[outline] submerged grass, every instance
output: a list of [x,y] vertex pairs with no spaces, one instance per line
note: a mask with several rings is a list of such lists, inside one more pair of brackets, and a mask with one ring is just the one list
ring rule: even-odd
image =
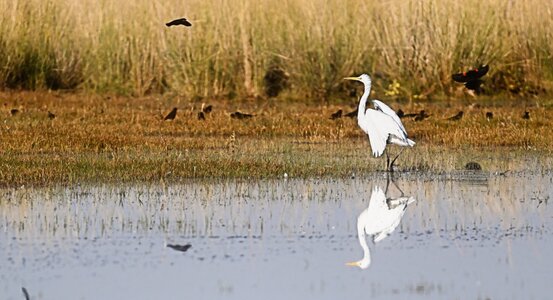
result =
[[[367,72],[375,75],[378,91],[385,91],[394,81],[400,84],[390,93],[399,99],[416,100],[454,94],[457,86],[451,80],[451,74],[480,63],[491,63],[488,85],[490,92],[507,91],[519,94],[538,93],[550,87],[553,76],[553,18],[549,0],[509,1],[450,0],[362,1],[347,0],[263,1],[242,0],[209,1],[193,0],[184,2],[175,0],[162,1],[34,0],[0,1],[0,87],[34,89],[77,89],[139,96],[166,92],[193,97],[221,96],[226,98],[262,95],[270,82],[264,81],[269,70],[280,69],[287,78],[287,89],[280,97],[320,99],[329,98],[348,87],[343,85],[342,77]],[[191,28],[166,28],[163,23],[184,15],[194,23]]]
[[[384,169],[385,159],[372,158],[367,138],[357,125],[355,119],[343,118],[333,121],[328,117],[338,109],[353,110],[356,105],[323,105],[294,102],[212,100],[208,103],[187,101],[182,98],[146,97],[138,98],[112,97],[81,94],[12,92],[0,94],[1,112],[0,137],[0,185],[44,184],[59,183],[179,180],[186,178],[231,177],[247,177],[256,178],[289,176],[294,177],[327,176],[350,176]],[[414,148],[405,150],[399,160],[399,171],[439,172],[463,169],[468,161],[478,161],[486,171],[525,170],[550,170],[553,162],[550,155],[553,145],[552,121],[549,117],[553,108],[544,100],[537,101],[482,99],[476,105],[471,102],[430,102],[415,104],[390,103],[394,109],[401,108],[408,113],[423,109],[432,116],[420,122],[404,118],[404,124],[417,144]],[[229,118],[230,113],[237,110],[254,114],[253,119],[241,120]],[[213,104],[213,111],[206,116],[206,120],[198,120],[197,114],[203,104]],[[173,107],[179,107],[176,120],[163,122],[162,117]],[[465,116],[459,121],[447,121],[447,117],[454,115],[459,110],[465,110]],[[494,113],[494,119],[488,121],[484,114],[489,111]],[[521,118],[525,110],[531,112],[529,121]],[[11,109],[16,109],[20,112],[11,116]],[[400,150],[396,147],[391,147],[392,154]],[[49,119],[48,112],[55,114],[55,118]]]

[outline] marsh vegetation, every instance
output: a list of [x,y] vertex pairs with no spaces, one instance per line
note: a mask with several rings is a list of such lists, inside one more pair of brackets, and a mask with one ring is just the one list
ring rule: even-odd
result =
[[[215,100],[209,103],[195,102],[179,97],[165,98],[161,96],[136,98],[94,96],[79,94],[17,92],[0,94],[2,103],[0,133],[0,184],[7,185],[62,183],[75,183],[85,181],[129,182],[136,181],[180,180],[184,178],[227,177],[282,177],[285,173],[293,177],[328,176],[343,176],[383,170],[386,160],[372,158],[366,135],[358,128],[355,118],[342,117],[334,120],[330,116],[339,109],[349,112],[356,108],[356,102],[340,104],[320,104],[292,102]],[[479,162],[485,172],[503,172],[507,170],[550,170],[553,162],[550,155],[553,143],[551,108],[531,101],[489,101],[476,105],[470,102],[430,102],[418,104],[390,103],[393,108],[413,112],[424,110],[430,116],[418,122],[416,117],[402,119],[417,145],[405,151],[397,162],[399,171],[439,172],[463,169],[469,161]],[[230,114],[238,110],[250,112],[255,116],[247,119],[230,118]],[[197,119],[203,105],[212,104],[211,111],[205,115],[205,119]],[[164,116],[174,107],[179,107],[175,119],[164,121]],[[460,110],[466,111],[459,121],[446,120]],[[530,119],[523,119],[524,111],[529,111]],[[493,112],[493,119],[486,118],[486,112]],[[9,111],[15,108],[20,112],[13,115]],[[391,147],[392,153],[397,152],[398,148]]]
[[[139,0],[130,2],[85,0],[15,1],[0,2],[0,87],[34,89],[84,89],[89,91],[140,96],[147,94],[172,92],[189,97],[220,97],[229,98],[261,95],[276,96],[272,82],[285,89],[280,97],[317,100],[332,98],[349,89],[340,79],[367,71],[376,76],[377,93],[387,93],[399,99],[417,100],[454,95],[457,86],[451,81],[451,74],[481,63],[491,64],[488,86],[490,93],[503,92],[526,95],[540,93],[549,88],[553,75],[553,18],[548,0],[512,1],[461,1],[338,1],[309,0],[305,1],[179,1],[173,0],[158,2]],[[185,15],[193,27],[166,28],[165,22]]]

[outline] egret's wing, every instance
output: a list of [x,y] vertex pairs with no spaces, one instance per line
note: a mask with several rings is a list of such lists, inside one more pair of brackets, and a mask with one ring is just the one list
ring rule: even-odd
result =
[[371,195],[368,206],[369,208],[373,208],[379,205],[382,206],[386,203],[386,197],[384,191],[378,186],[374,186]]
[[381,232],[375,236],[373,237],[373,241],[376,243],[380,242],[382,240],[388,236],[389,236],[389,233],[386,231],[382,231],[384,232]]
[[391,117],[399,127],[402,131],[404,136],[407,137],[407,134],[405,129],[400,119],[397,115],[396,112],[387,105],[384,103],[378,100],[372,100],[374,106],[376,110],[378,110]]
[[388,135],[386,131],[381,128],[384,122],[389,122],[392,120],[381,112],[372,109],[368,109],[365,114],[362,118],[358,119],[358,123],[361,128],[368,136],[371,147],[372,153],[374,157],[378,157],[382,155],[385,149],[387,143]]

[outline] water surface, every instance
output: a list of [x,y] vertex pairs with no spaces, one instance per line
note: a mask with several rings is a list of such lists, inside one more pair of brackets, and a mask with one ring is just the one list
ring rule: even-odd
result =
[[[549,174],[463,175],[438,178],[399,178],[389,185],[385,176],[376,178],[245,181],[194,181],[186,184],[146,186],[107,186],[0,190],[0,294],[2,299],[24,299],[21,288],[26,287],[32,299],[217,299],[328,299],[369,297],[373,299],[550,299],[553,244],[553,212],[549,204],[553,176]],[[345,264],[358,261],[369,255],[371,260],[361,268]],[[166,244],[192,245],[186,252],[176,251]],[[360,245],[366,241],[368,252]]]

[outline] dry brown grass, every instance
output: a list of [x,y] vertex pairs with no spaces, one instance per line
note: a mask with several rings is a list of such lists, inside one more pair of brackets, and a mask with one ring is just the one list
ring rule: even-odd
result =
[[[356,105],[324,105],[289,102],[209,100],[214,108],[205,121],[198,120],[196,115],[203,103],[186,101],[181,98],[146,97],[140,98],[107,97],[78,94],[17,92],[0,94],[1,113],[0,138],[0,185],[66,183],[89,181],[129,181],[174,180],[197,177],[275,177],[287,173],[291,176],[320,176],[327,175],[344,176],[384,169],[384,160],[370,157],[368,140],[357,126],[355,119],[330,120],[329,115],[338,109],[353,110]],[[409,112],[425,109],[432,117],[420,122],[405,118],[404,124],[417,144],[414,148],[404,151],[399,161],[399,170],[444,171],[460,169],[470,160],[477,160],[489,171],[516,169],[551,168],[551,159],[545,156],[531,154],[548,154],[553,149],[552,108],[534,103],[519,101],[479,100],[480,107],[470,107],[471,102],[467,100],[464,104],[443,102],[412,105],[391,103],[392,107]],[[251,120],[230,119],[229,114],[236,110],[255,114]],[[162,121],[162,116],[173,107],[179,107],[175,121]],[[462,108],[466,116],[458,122],[444,120]],[[489,122],[484,115],[488,111],[493,111],[495,118]],[[531,119],[524,121],[521,117],[525,110],[530,111]],[[9,111],[15,107],[21,111],[12,117]],[[48,111],[56,114],[56,118],[48,119]]]
[[[550,0],[507,1],[501,0],[393,0],[389,1],[371,0],[286,0],[162,1],[136,0],[131,2],[86,0],[11,0],[0,2],[0,87],[35,89],[80,89],[140,96],[171,91],[182,95],[206,97],[218,96],[227,97],[263,94],[265,73],[272,66],[278,66],[290,75],[290,88],[281,97],[323,99],[340,92],[343,77],[366,72],[380,75],[375,84],[383,90],[394,80],[401,84],[396,97],[414,100],[452,94],[455,85],[451,80],[451,74],[479,63],[491,64],[489,87],[495,92],[516,90],[520,93],[533,93],[550,86],[553,79],[553,20]],[[184,15],[194,24],[191,28],[166,28],[163,23]]]

